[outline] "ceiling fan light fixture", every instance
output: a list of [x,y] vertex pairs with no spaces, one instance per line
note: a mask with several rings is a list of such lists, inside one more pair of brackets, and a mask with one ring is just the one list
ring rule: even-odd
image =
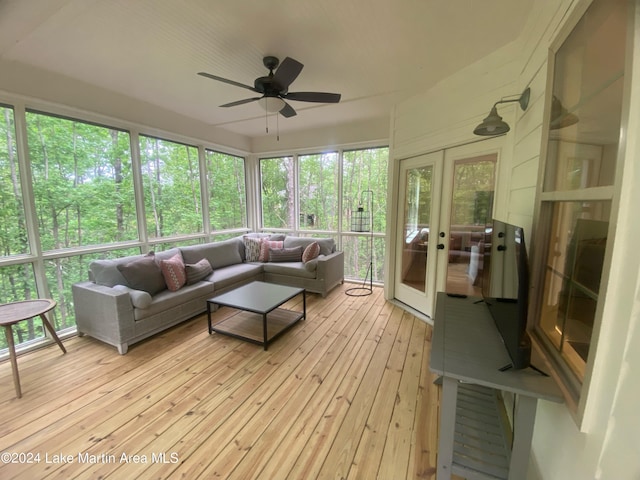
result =
[[278,97],[268,96],[264,96],[258,100],[258,104],[268,113],[275,113],[279,112],[284,108],[286,104],[284,100]]
[[295,109],[283,99],[307,102],[324,103],[339,103],[341,94],[322,92],[289,92],[289,86],[298,76],[305,65],[287,56],[280,64],[276,57],[268,56],[263,58],[264,66],[269,69],[269,74],[256,79],[253,86],[248,85],[204,72],[198,72],[198,75],[234,86],[243,88],[262,95],[262,97],[256,97],[230,102],[219,107],[233,107],[257,101],[266,113],[278,113],[287,119],[297,115]]

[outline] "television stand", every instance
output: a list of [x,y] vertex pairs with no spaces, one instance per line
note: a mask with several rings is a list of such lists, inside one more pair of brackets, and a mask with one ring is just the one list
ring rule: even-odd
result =
[[[546,377],[550,377],[549,376],[548,374],[532,364],[528,364],[530,365],[526,368],[530,368],[542,375]],[[513,365],[514,364],[510,363],[506,365],[498,369],[502,372],[509,370],[513,368]]]
[[[441,376],[442,387],[436,479],[447,480],[454,474],[467,478],[500,478],[508,480],[519,480],[526,478],[538,399],[560,403],[564,400],[553,378],[543,376],[529,369],[500,371],[500,367],[511,363],[510,359],[485,303],[476,303],[478,297],[456,298],[438,292],[436,303],[430,365],[430,370]],[[513,443],[506,442],[497,391],[508,392],[518,396],[514,416]],[[501,442],[491,443],[485,440],[487,432],[492,432],[496,439],[502,438]]]

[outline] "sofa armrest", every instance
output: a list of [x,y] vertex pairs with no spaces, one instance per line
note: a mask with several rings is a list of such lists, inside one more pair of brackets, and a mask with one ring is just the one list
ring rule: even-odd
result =
[[324,282],[328,290],[339,283],[343,283],[344,279],[344,253],[341,251],[337,251],[333,253],[325,256],[318,257],[316,270],[317,274],[317,279]]
[[135,328],[133,307],[129,293],[109,287],[96,284],[92,282],[82,282],[73,285],[72,289],[77,326],[79,335],[86,334],[117,347],[120,354],[125,354],[128,348],[128,341],[133,337]]

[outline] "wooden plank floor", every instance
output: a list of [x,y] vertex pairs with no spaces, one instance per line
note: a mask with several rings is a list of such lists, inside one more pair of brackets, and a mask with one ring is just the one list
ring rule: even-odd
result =
[[[56,344],[18,357],[23,398],[16,400],[9,361],[0,364],[0,452],[13,452],[15,459],[32,463],[0,462],[0,479],[37,479],[104,478],[267,479],[435,479],[438,393],[428,368],[431,328],[419,319],[384,300],[382,289],[375,287],[372,296],[354,297],[345,295],[346,284],[334,290],[326,299],[308,294],[307,317],[264,351],[260,346],[218,334],[208,335],[205,314],[132,347],[121,357],[114,348],[87,337],[64,340],[68,353],[64,356]],[[216,322],[236,312],[223,307],[213,315]],[[285,306],[296,309],[302,299],[295,299]]]

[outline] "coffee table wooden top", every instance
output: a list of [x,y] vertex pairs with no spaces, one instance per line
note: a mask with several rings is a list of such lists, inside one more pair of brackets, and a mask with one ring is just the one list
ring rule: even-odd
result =
[[11,325],[23,320],[26,320],[45,313],[54,308],[57,304],[54,300],[48,299],[34,299],[9,303],[0,305],[0,325]]
[[281,305],[288,300],[303,292],[303,288],[292,287],[257,281],[255,281],[214,297],[208,300],[209,302],[256,313],[268,313]]

